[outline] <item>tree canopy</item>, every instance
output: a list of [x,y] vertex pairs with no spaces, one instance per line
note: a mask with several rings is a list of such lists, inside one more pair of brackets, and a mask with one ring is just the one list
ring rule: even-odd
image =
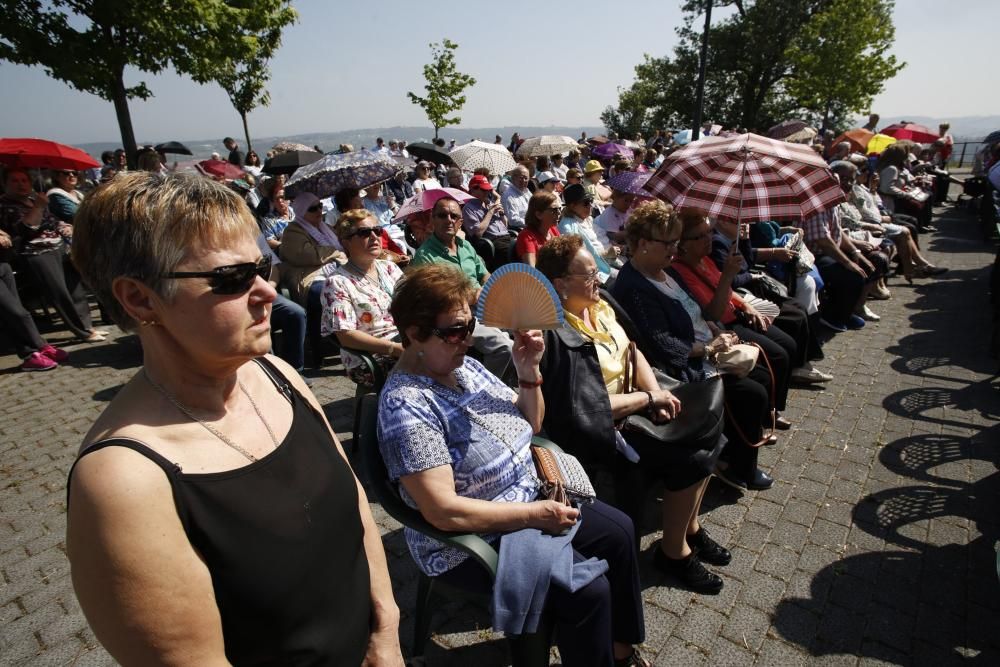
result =
[[121,2],[117,0],[51,0],[44,4],[35,0],[4,0],[0,5],[0,58],[19,64],[43,67],[49,76],[114,103],[124,146],[131,163],[135,159],[136,145],[128,104],[130,98],[148,99],[153,93],[143,81],[126,86],[125,67],[132,67],[146,73],[158,73],[170,67],[200,83],[214,81],[227,64],[248,61],[261,48],[264,40],[295,20],[296,14],[287,0],[145,0],[141,2]]
[[455,63],[455,54],[458,44],[446,38],[439,44],[431,43],[432,61],[423,67],[426,96],[421,97],[409,91],[407,95],[411,102],[423,108],[434,129],[436,140],[440,128],[461,123],[461,117],[448,115],[460,110],[466,102],[465,89],[475,85],[476,79],[469,75],[458,72]]
[[[791,116],[818,123],[827,115],[836,123],[843,122],[848,113],[862,111],[902,65],[886,53],[895,38],[891,18],[894,0],[714,0],[716,6],[733,5],[737,12],[710,27],[703,119],[734,127],[762,131]],[[647,135],[656,129],[689,127],[694,114],[701,28],[697,21],[704,9],[704,0],[689,0],[683,5],[684,23],[676,29],[680,39],[671,56],[654,57],[649,55],[635,68],[635,82],[619,91],[619,106],[606,108],[600,117],[608,128],[624,135],[639,133]]]

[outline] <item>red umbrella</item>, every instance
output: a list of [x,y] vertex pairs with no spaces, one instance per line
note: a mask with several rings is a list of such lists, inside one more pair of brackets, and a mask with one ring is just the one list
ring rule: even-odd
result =
[[646,190],[677,207],[701,208],[712,218],[746,222],[770,220],[791,221],[806,219],[843,201],[844,194],[825,161],[810,148],[751,134],[744,134],[733,137],[710,136],[676,151],[669,156],[644,186]]
[[0,142],[0,163],[8,167],[61,169],[77,171],[101,166],[99,162],[80,149],[52,141],[34,138],[2,138]]
[[226,161],[220,160],[211,159],[198,162],[198,168],[203,174],[227,180],[233,180],[242,178],[245,174],[243,169]]
[[896,123],[881,130],[881,133],[894,137],[898,140],[908,139],[922,144],[932,143],[940,138],[938,134],[932,131],[925,126],[913,123]]

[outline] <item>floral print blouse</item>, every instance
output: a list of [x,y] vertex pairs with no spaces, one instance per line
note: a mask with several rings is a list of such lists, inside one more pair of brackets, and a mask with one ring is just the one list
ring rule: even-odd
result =
[[[375,260],[374,264],[378,275],[377,281],[364,277],[354,265],[350,263],[337,267],[327,279],[321,295],[322,313],[321,327],[322,335],[328,336],[340,331],[360,331],[378,338],[388,339],[396,336],[397,330],[389,310],[395,285],[402,276],[402,271],[391,261]],[[361,365],[361,359],[342,349],[341,354],[345,368],[353,368]]]

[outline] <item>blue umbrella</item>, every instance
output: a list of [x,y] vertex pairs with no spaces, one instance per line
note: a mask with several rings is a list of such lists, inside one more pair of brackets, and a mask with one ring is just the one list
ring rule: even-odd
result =
[[326,155],[318,160],[297,170],[284,186],[287,194],[291,199],[303,192],[310,192],[322,199],[333,195],[337,192],[346,189],[363,189],[373,184],[388,180],[400,170],[400,166],[389,156],[368,151],[361,151],[349,153]]
[[680,145],[685,145],[691,142],[692,138],[692,130],[683,130],[674,134],[673,138],[676,143]]

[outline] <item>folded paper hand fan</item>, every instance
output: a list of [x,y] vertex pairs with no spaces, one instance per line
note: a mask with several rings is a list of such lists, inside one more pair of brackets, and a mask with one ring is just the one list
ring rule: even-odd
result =
[[510,263],[494,271],[482,288],[476,308],[476,317],[484,325],[510,330],[553,329],[560,327],[564,321],[563,309],[554,288],[547,278],[535,268],[523,263]]
[[752,295],[742,296],[744,302],[751,306],[763,316],[773,321],[780,313],[780,308],[774,303],[768,300]]

